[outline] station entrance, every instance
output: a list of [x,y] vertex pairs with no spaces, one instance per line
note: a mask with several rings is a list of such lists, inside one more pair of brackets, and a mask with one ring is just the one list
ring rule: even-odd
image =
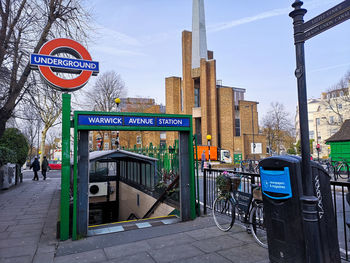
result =
[[[128,199],[131,191],[125,180],[139,186],[152,187],[155,181],[158,160],[156,156],[150,157],[141,154],[129,152],[121,149],[89,153],[89,131],[165,131],[178,132],[179,143],[178,152],[178,177],[173,180],[171,187],[178,183],[179,189],[179,209],[163,208],[171,213],[177,213],[181,222],[196,218],[195,207],[195,187],[192,136],[192,116],[186,115],[155,114],[76,111],[74,115],[74,159],[72,179],[73,206],[72,221],[72,236],[74,240],[91,234],[91,226],[94,222],[94,217],[88,210],[102,211],[101,216],[109,220],[138,219],[133,217],[128,202],[119,201],[120,194],[124,195],[124,201]],[[108,184],[108,189],[113,189],[104,197],[102,208],[97,204],[89,204],[89,196],[93,186],[92,182],[103,188],[103,185]],[[154,214],[156,208],[162,200],[162,196],[159,196],[153,206],[142,212],[142,218],[147,218]],[[103,170],[96,169],[96,162],[104,167],[105,172],[114,171],[113,176],[98,176],[98,172]],[[119,207],[121,205],[128,206],[124,210]],[[101,223],[101,218],[96,220]]]

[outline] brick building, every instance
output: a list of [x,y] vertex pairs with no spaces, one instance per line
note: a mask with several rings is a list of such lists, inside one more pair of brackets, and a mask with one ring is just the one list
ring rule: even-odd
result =
[[[204,4],[202,0],[193,0],[193,17],[192,32],[186,31],[182,31],[182,78],[178,77],[169,77],[165,79],[166,93],[166,114],[189,114],[193,116],[193,133],[197,135],[198,141],[200,145],[207,145],[207,141],[206,137],[209,133],[212,137],[211,145],[224,149],[230,150],[231,156],[236,157],[241,154],[243,159],[258,159],[264,157],[266,153],[266,140],[265,136],[259,133],[258,117],[257,106],[258,102],[244,100],[245,89],[226,86],[222,86],[220,81],[216,80],[216,62],[213,51],[208,51],[206,45],[206,38],[204,12]],[[167,143],[172,144],[177,137],[177,133],[167,133]]]
[[[116,145],[117,133],[119,133],[119,139],[120,147],[131,148],[135,145],[138,147],[147,147],[152,141],[152,144],[157,146],[161,143],[165,142],[165,134],[161,132],[149,131],[95,131],[90,133],[90,151],[101,150],[107,150],[116,149]],[[154,99],[146,98],[122,98],[118,109],[122,112],[157,113],[164,113],[164,106],[156,104]]]

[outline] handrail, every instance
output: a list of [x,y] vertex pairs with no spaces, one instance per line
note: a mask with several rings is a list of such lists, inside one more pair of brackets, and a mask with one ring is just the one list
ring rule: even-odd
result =
[[128,221],[131,220],[138,219],[136,220],[140,219],[133,213],[131,213],[127,219]]
[[161,195],[147,212],[142,218],[144,219],[149,217],[154,211],[158,206],[158,205],[164,201],[169,194],[169,191],[176,187],[178,185],[179,179],[179,175],[177,175],[174,180]]

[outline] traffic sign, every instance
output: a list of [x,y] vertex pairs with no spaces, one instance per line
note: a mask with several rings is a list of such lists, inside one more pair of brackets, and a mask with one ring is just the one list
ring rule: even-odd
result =
[[[91,60],[92,59],[88,51],[79,43],[71,39],[62,38],[58,38],[47,42],[41,47],[38,54],[31,54],[30,64],[33,69],[38,69],[45,81],[49,86],[62,91],[73,91],[82,88],[88,81],[91,75],[97,75],[99,71],[99,63]],[[78,75],[77,77],[70,79],[63,78],[53,72],[60,72],[76,74]],[[60,54],[68,54],[76,58],[75,59],[66,57],[56,56]]]
[[333,7],[317,16],[311,19],[303,24],[304,32],[305,32],[320,24],[325,22],[331,19],[336,16],[337,16],[341,13],[346,12],[350,7],[350,1],[348,0],[347,0]]
[[295,41],[299,42],[300,41],[305,41],[331,28],[345,21],[350,18],[350,0],[346,0],[341,3],[328,10],[321,14],[306,22],[302,25],[303,33],[295,35]]

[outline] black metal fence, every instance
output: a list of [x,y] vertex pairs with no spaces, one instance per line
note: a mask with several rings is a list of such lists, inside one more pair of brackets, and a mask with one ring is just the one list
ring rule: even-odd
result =
[[203,214],[207,214],[207,208],[213,209],[212,208],[213,203],[218,194],[216,183],[216,177],[222,173],[222,172],[226,171],[230,174],[237,174],[241,176],[241,182],[239,190],[240,191],[248,193],[251,193],[252,189],[251,184],[260,184],[260,175],[252,173],[240,172],[227,170],[215,169],[207,169],[205,168],[203,172]]
[[[350,199],[350,182],[347,182],[347,179],[342,179],[343,177],[337,178],[335,174],[331,174],[332,178],[336,178],[337,180],[332,179],[331,184],[332,195],[335,215],[336,217],[338,237],[339,245],[342,259],[350,262],[350,234],[347,222],[350,222],[350,209],[349,205]],[[203,174],[203,182],[202,189],[203,193],[200,201],[203,206],[203,213],[207,215],[207,209],[213,209],[213,203],[218,194],[216,183],[216,177],[224,172],[225,170],[217,169],[204,169]],[[252,189],[251,184],[260,184],[260,174],[249,173],[226,170],[227,171],[232,174],[237,174],[241,175],[241,183],[239,191],[250,193]]]

